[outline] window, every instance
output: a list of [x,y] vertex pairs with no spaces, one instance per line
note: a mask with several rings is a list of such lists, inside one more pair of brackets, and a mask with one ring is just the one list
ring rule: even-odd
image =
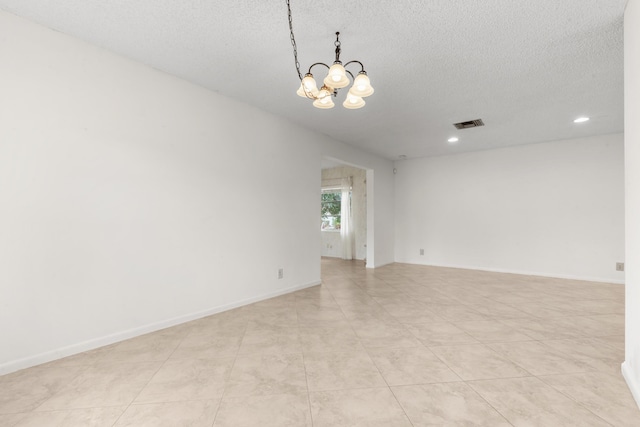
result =
[[342,194],[341,190],[333,188],[335,189],[323,189],[321,195],[321,229],[324,231],[335,231],[340,230],[341,216],[341,200]]

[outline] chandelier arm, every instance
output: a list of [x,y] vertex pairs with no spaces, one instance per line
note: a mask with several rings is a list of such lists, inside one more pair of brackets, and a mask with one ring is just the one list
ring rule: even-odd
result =
[[350,71],[345,69],[345,72],[349,74],[350,75],[352,79],[356,79],[355,78],[353,75]]
[[300,69],[300,65],[297,54],[297,46],[293,30],[292,16],[290,4],[290,0],[286,0],[287,7],[288,11],[288,17],[290,32],[290,38],[293,49],[294,57],[295,64],[297,73],[300,81],[303,79]]
[[355,63],[359,64],[361,68],[361,72],[364,72],[366,75],[366,72],[364,68],[364,66],[361,62],[356,60],[353,60],[348,62],[344,65],[345,69],[349,64],[354,63]]
[[308,74],[312,74],[311,71],[312,68],[317,65],[322,65],[326,67],[327,69],[331,68],[326,64],[321,62],[318,62],[313,64],[309,67]]

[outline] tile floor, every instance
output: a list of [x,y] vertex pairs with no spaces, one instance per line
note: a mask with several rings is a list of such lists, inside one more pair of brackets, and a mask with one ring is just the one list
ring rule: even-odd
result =
[[397,264],[366,271],[361,263],[322,259],[322,285],[43,365],[0,377],[0,426],[24,427],[223,426],[367,426],[640,426],[640,413],[620,374],[624,343],[624,293],[622,285],[605,284],[463,270]]

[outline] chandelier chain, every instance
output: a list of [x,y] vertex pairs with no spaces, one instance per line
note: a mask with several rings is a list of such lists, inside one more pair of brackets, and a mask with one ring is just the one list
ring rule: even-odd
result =
[[300,69],[300,64],[298,58],[297,50],[297,46],[293,30],[292,16],[290,4],[290,0],[286,0],[288,11],[288,17],[290,32],[290,38],[293,49],[295,64],[297,73],[300,80],[304,79],[303,78]]

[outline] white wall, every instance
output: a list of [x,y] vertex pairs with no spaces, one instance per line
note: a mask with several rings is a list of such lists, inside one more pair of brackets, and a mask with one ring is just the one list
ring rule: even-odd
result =
[[[320,234],[317,215],[321,157],[326,156],[356,160],[375,173],[377,186],[372,191],[376,201],[375,244],[376,266],[393,261],[393,235],[379,225],[393,220],[393,190],[392,163],[357,150],[263,112],[54,31],[0,11],[0,374],[271,296],[320,282]],[[275,188],[287,189],[288,197],[272,197]],[[284,267],[285,278],[276,280],[279,267]]]
[[629,0],[626,7],[624,27],[625,38],[625,167],[626,265],[626,318],[625,322],[626,340],[625,360],[622,369],[627,382],[637,402],[640,407],[640,0]]
[[[352,204],[351,202],[354,237],[354,246],[355,250],[354,255],[355,259],[364,260],[367,254],[367,232],[366,228],[367,224],[366,183],[366,170],[348,166],[326,169],[322,170],[322,187],[339,185],[342,178],[352,177]],[[322,231],[322,244],[321,249],[323,257],[342,257],[342,246],[341,237],[339,231]]]
[[[618,134],[565,141],[561,141],[449,156],[419,159],[397,162],[396,189],[396,261],[401,262],[510,272],[613,282],[622,282],[624,273],[615,272],[615,262],[624,260],[623,136]],[[425,256],[418,255],[421,248],[425,250]]]

